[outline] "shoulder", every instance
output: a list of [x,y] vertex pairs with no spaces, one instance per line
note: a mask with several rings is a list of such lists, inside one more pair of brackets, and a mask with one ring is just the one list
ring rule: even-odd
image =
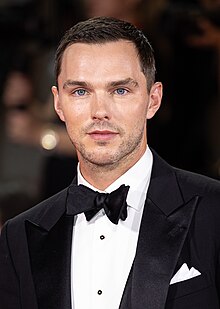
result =
[[209,234],[216,239],[215,235],[219,235],[220,231],[220,227],[219,223],[220,217],[220,182],[218,181],[202,175],[174,168],[175,173],[178,184],[184,200],[186,202],[190,200],[193,196],[197,196],[197,201],[198,201],[194,217],[197,227],[200,226],[199,230],[205,230],[207,235],[207,231],[209,230]]
[[220,181],[212,179],[208,177],[188,171],[177,168],[170,165],[164,160],[153,150],[152,150],[154,157],[151,179],[159,179],[161,180],[156,182],[157,186],[159,185],[163,186],[165,192],[170,192],[171,194],[173,190],[180,190],[183,200],[188,200],[194,196],[203,196],[201,197],[208,196],[213,198],[218,198],[219,202],[220,194]]
[[198,174],[188,171],[184,170],[174,167],[169,164],[163,159],[152,149],[151,149],[154,157],[152,173],[152,178],[159,178],[163,179],[164,183],[166,183],[167,188],[167,181],[172,179],[172,183],[176,182],[180,190],[188,196],[193,196],[197,195],[202,196],[207,195],[211,196],[215,195],[219,197],[220,191],[220,181],[213,179],[209,177]]
[[[25,259],[25,255],[28,249],[27,239],[27,235],[32,233],[37,230],[40,230],[44,232],[48,231],[55,225],[65,212],[66,206],[66,200],[68,189],[67,188],[48,199],[43,201],[30,209],[11,219],[7,221],[3,227],[0,238],[0,251],[6,252],[10,252],[10,255],[16,257],[17,261],[21,261]],[[29,229],[27,234],[27,227]]]
[[220,181],[198,174],[183,170],[175,168],[173,168],[175,172],[179,185],[183,190],[195,195],[203,196],[218,197],[220,200]]
[[24,225],[25,221],[29,220],[37,224],[45,217],[52,213],[58,211],[61,207],[64,211],[65,209],[65,203],[67,195],[68,188],[65,188],[65,189],[61,191],[49,198],[41,202],[22,213],[9,220],[7,223],[8,227],[13,227],[13,229],[18,227]]

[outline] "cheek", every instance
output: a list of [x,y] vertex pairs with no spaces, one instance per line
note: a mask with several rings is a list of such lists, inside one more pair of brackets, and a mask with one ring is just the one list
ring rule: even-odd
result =
[[79,104],[74,104],[70,102],[64,102],[62,110],[65,120],[65,122],[69,125],[75,126],[76,125],[81,122],[82,125],[86,114],[86,110]]
[[66,130],[68,135],[70,139],[73,143],[74,145],[81,140],[81,136],[82,136],[81,130],[78,123],[74,122],[67,122],[65,123],[66,125]]
[[83,136],[84,129],[86,125],[88,122],[88,117],[86,113],[87,112],[80,109],[73,108],[69,108],[71,109],[67,109],[64,111],[65,117],[65,126],[66,124],[67,131],[72,140],[77,140],[77,138],[79,138]]
[[140,102],[140,98],[132,98],[132,99],[125,101],[124,104],[119,105],[119,106],[115,112],[113,118],[119,126],[123,126],[127,128],[125,129],[129,131],[131,130],[135,127],[143,127],[146,121],[147,117],[147,111],[148,105],[146,104],[144,100]]
[[66,125],[67,129],[73,131],[73,133],[76,129],[78,132],[78,128],[83,126],[83,121],[79,116],[67,115],[65,123],[66,123]]
[[141,123],[147,119],[147,114],[148,108],[147,104],[143,103],[139,103],[141,104],[136,104],[136,106],[133,106],[130,112],[130,118],[132,119],[131,121],[141,122],[139,123]]
[[[120,119],[119,120],[119,126],[120,124],[125,127],[124,128],[125,132],[129,133],[127,134],[132,134],[132,132],[141,131],[143,130],[146,125],[147,118],[146,115],[147,111],[139,108],[135,109],[132,109],[132,111],[125,119],[124,117]],[[125,120],[122,120],[123,119]]]

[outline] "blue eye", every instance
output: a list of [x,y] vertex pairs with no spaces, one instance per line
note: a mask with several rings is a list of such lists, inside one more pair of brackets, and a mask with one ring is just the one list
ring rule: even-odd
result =
[[127,93],[128,91],[126,89],[122,88],[119,88],[115,90],[116,94],[121,95],[123,95]]
[[84,89],[80,89],[76,90],[72,93],[75,94],[77,96],[83,96],[88,92]]

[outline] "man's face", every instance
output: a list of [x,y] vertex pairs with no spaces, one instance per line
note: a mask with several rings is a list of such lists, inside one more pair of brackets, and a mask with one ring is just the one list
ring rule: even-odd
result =
[[147,91],[147,80],[142,72],[136,50],[133,43],[121,40],[116,42],[110,42],[102,44],[89,44],[79,43],[73,44],[66,49],[63,56],[61,68],[61,72],[58,78],[58,89],[53,87],[55,109],[62,121],[66,123],[67,130],[71,140],[75,146],[80,163],[88,163],[97,166],[104,166],[110,169],[118,165],[134,163],[139,159],[146,149],[146,119],[153,117],[160,105],[162,94],[162,87],[160,83],[154,84],[150,92]]

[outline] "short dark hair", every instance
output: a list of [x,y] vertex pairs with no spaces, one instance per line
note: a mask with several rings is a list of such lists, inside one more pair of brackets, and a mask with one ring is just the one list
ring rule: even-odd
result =
[[61,66],[63,54],[66,49],[71,45],[75,43],[102,44],[102,43],[119,41],[120,40],[124,40],[132,42],[134,44],[138,54],[142,71],[146,77],[147,81],[148,90],[150,90],[155,80],[155,61],[152,47],[143,32],[128,22],[108,17],[95,17],[78,23],[69,29],[65,34],[61,40],[56,52],[55,59],[55,72],[56,82],[58,86],[58,77],[61,71]]

